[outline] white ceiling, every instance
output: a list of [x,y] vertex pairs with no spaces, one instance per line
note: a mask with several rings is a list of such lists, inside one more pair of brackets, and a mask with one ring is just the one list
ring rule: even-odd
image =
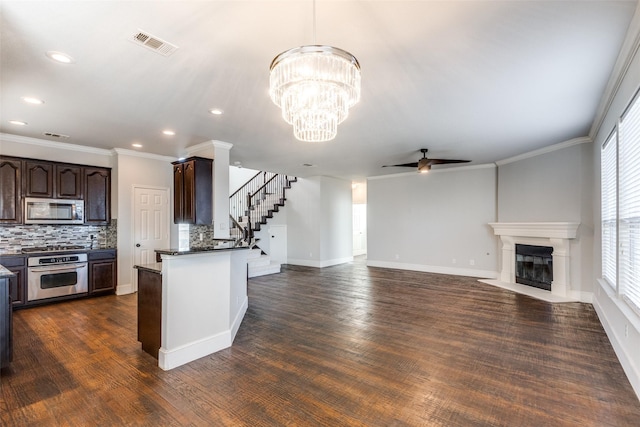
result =
[[[283,172],[299,176],[322,175],[357,178],[408,171],[381,165],[418,161],[420,147],[429,148],[429,157],[468,159],[482,165],[588,134],[638,1],[316,1],[316,41],[313,37],[313,1],[1,1],[1,105],[0,132],[49,140],[44,131],[71,136],[63,142],[103,148],[132,148],[131,143],[142,143],[141,151],[175,157],[185,154],[185,148],[212,140],[232,143],[231,160],[249,168]],[[268,75],[271,59],[283,50],[312,43],[337,46],[356,55],[362,67],[362,97],[331,142],[313,144],[297,141],[268,95]],[[164,57],[127,40],[140,29],[180,47],[172,56]],[[47,50],[65,51],[75,59],[75,64],[56,64],[44,55]],[[34,107],[21,101],[22,96],[37,96],[46,104]],[[207,112],[212,107],[222,108],[224,115],[215,117]],[[29,122],[20,128],[7,122],[13,119]],[[172,138],[160,134],[167,127],[177,132]]]

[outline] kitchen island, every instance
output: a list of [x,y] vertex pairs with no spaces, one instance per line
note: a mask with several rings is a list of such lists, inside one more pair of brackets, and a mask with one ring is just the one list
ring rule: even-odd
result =
[[142,342],[142,349],[158,359],[159,368],[169,370],[231,346],[248,307],[247,286],[247,247],[234,247],[230,244],[222,244],[214,247],[186,250],[169,249],[156,251],[162,262],[134,266],[138,271],[138,340]]

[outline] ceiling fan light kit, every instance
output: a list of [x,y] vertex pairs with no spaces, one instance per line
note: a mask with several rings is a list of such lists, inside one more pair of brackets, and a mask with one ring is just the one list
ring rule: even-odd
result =
[[[337,126],[347,118],[350,108],[359,101],[361,90],[360,64],[354,55],[342,49],[330,46],[314,44],[293,48],[281,53],[274,58],[270,67],[270,97],[275,104],[282,109],[282,116],[285,121],[293,126],[296,139],[308,142],[321,142],[333,140],[337,133]],[[314,2],[314,41],[315,39],[315,0]]]

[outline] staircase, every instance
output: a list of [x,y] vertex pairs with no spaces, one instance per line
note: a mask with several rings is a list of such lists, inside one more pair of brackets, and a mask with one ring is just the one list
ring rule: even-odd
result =
[[296,177],[268,172],[259,172],[240,188],[230,196],[230,215],[231,219],[230,236],[238,241],[238,244],[250,247],[249,262],[249,277],[255,277],[280,272],[280,264],[271,260],[269,256],[260,249],[258,240],[254,236],[254,231],[259,231],[280,208],[284,206],[286,200],[285,193],[287,189],[291,188],[291,183],[297,181]]

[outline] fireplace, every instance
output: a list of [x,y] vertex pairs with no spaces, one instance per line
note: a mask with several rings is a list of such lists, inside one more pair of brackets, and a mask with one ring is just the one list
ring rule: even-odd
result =
[[499,282],[516,284],[516,245],[541,246],[551,248],[551,263],[530,267],[544,270],[547,264],[551,275],[551,283],[546,287],[552,295],[560,297],[569,297],[572,289],[571,282],[572,261],[571,246],[571,241],[576,238],[579,223],[571,222],[529,222],[525,223],[492,223],[488,224],[494,229],[494,234],[500,236],[502,246],[501,269],[499,277]]
[[553,247],[519,244],[515,244],[515,282],[518,283],[550,291],[553,279],[553,259],[552,255],[553,251]]

